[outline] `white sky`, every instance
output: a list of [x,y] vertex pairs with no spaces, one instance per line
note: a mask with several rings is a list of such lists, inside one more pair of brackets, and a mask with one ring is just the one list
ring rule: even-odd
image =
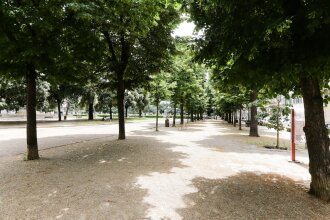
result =
[[191,36],[193,35],[194,27],[195,29],[195,24],[191,22],[184,21],[174,30],[173,35],[175,36],[182,37],[187,36]]

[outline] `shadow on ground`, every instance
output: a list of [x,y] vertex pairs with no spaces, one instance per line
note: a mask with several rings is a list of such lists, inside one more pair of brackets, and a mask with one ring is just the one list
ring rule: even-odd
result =
[[177,210],[184,219],[190,220],[195,219],[330,219],[330,206],[306,193],[307,189],[290,179],[279,175],[271,174],[256,175],[255,173],[242,173],[225,179],[216,179],[214,180],[202,178],[195,178],[192,183],[198,190],[198,192],[187,195],[184,198],[186,204],[191,204],[188,208]]
[[7,157],[0,161],[0,219],[144,219],[149,205],[142,202],[146,195],[146,191],[136,186],[136,177],[143,175],[148,175],[154,172],[160,172],[165,173],[170,172],[173,167],[184,167],[179,160],[186,156],[181,153],[171,151],[171,145],[165,142],[158,141],[151,135],[147,137],[141,135],[130,137],[126,140],[120,142],[114,137],[101,138],[42,151],[43,158],[37,161],[24,162],[20,156]]

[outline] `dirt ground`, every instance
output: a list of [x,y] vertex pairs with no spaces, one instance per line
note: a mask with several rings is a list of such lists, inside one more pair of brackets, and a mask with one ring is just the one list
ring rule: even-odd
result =
[[139,130],[128,132],[126,141],[119,141],[114,137],[106,137],[65,146],[40,151],[42,159],[35,161],[24,161],[22,155],[2,157],[0,163],[0,219],[330,219],[330,205],[316,199],[307,193],[310,177],[307,166],[308,160],[306,151],[299,152],[299,158],[303,163],[290,163],[290,152],[265,149],[251,143],[244,143],[243,139],[247,138],[247,132],[238,133],[237,129],[217,121],[208,121],[200,123],[190,124],[182,129],[176,128],[162,128],[157,134],[152,128],[144,126]]

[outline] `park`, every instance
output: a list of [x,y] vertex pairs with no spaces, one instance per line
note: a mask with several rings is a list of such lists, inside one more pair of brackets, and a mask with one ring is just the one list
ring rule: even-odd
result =
[[329,105],[330,83],[330,3],[322,1],[248,1],[160,0],[32,1],[0,1],[0,219],[330,219],[330,162],[329,141],[330,109]]

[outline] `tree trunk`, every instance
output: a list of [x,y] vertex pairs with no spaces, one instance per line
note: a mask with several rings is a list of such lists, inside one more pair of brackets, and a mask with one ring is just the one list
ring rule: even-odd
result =
[[227,121],[228,123],[229,118],[229,114],[227,113],[225,113],[225,121]]
[[232,123],[232,114],[231,111],[228,115],[228,123]]
[[236,117],[236,111],[232,114],[234,114],[233,121],[234,119],[233,123],[233,126],[236,127],[236,119],[237,115]]
[[314,77],[304,77],[300,79],[304,102],[305,118],[305,125],[304,130],[306,137],[307,145],[309,156],[309,171],[311,175],[310,193],[321,199],[326,201],[330,201],[330,164],[329,143],[329,139],[327,130],[325,124],[323,104],[323,100],[320,92],[320,88],[318,79]]
[[93,101],[91,101],[89,102],[88,115],[88,120],[93,120],[94,109],[94,105]]
[[142,118],[142,111],[140,107],[139,110],[139,118]]
[[61,100],[59,99],[57,99],[57,103],[58,113],[58,121],[61,121],[62,120],[61,115]]
[[242,130],[242,110],[240,107],[239,114],[239,130]]
[[159,101],[157,101],[156,106],[156,131],[158,131],[158,124],[159,110]]
[[128,108],[130,108],[125,106],[125,118],[129,117],[128,116]]
[[27,104],[26,108],[27,116],[27,160],[34,160],[39,158],[38,150],[37,135],[36,114],[36,82],[37,74],[33,65],[29,65],[28,67],[28,71],[26,76],[27,88]]
[[67,116],[69,112],[70,106],[70,102],[67,102],[66,115]]
[[[254,105],[250,107],[251,114],[250,131],[249,136],[255,137],[259,137],[258,130],[257,112],[257,106]],[[253,102],[257,100],[257,91],[255,90],[250,93],[250,102]]]
[[172,127],[175,127],[176,125],[176,103],[174,103],[174,109],[173,118],[173,122]]
[[182,102],[180,105],[180,123],[181,125],[184,124],[184,107]]
[[193,111],[191,111],[190,114],[190,118],[191,122],[194,122],[194,118]]
[[125,139],[125,115],[124,111],[125,107],[124,108],[124,103],[125,87],[123,78],[123,74],[122,72],[117,74],[118,79],[117,92],[118,113],[119,129],[119,134],[118,139],[121,140]]
[[112,105],[110,103],[109,110],[110,116],[110,120],[112,120],[113,119],[112,114]]

